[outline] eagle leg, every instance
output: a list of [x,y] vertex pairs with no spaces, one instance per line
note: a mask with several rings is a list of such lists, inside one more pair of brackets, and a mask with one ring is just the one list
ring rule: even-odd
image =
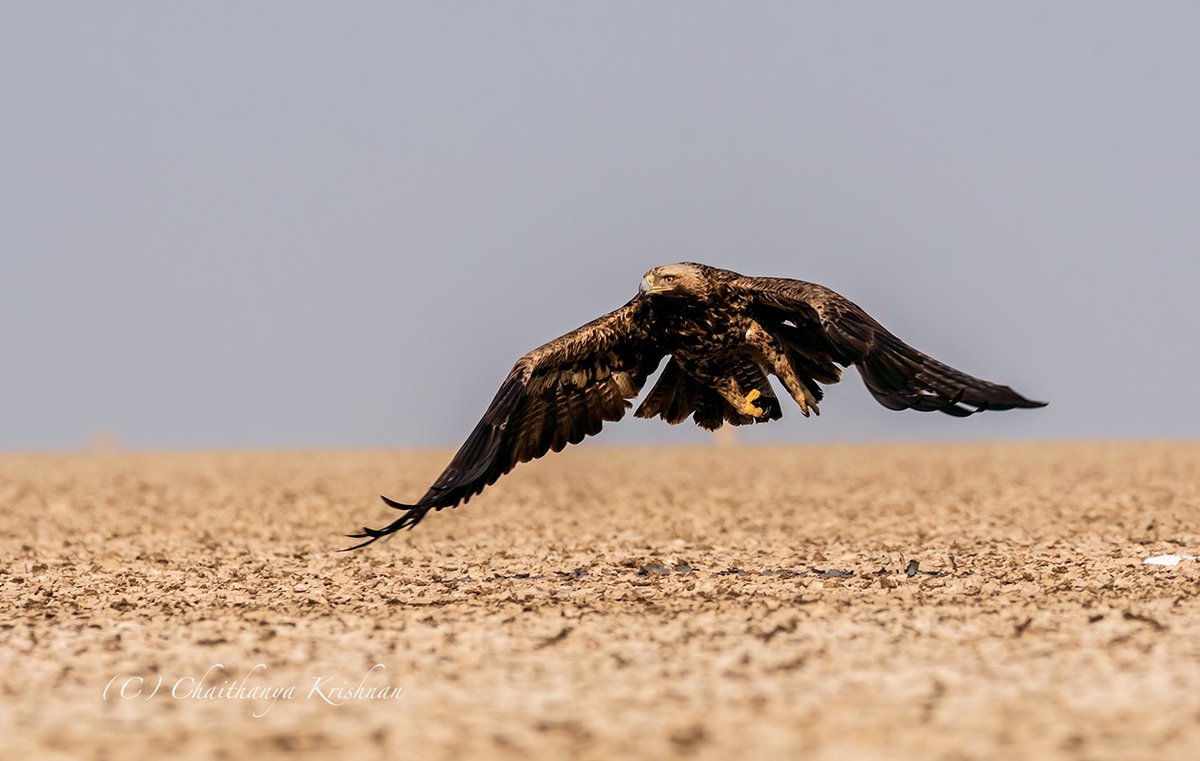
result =
[[736,380],[730,376],[716,384],[715,389],[740,415],[751,418],[759,418],[765,414],[765,409],[752,403],[762,395],[757,388],[743,394]]
[[807,417],[812,412],[819,415],[820,411],[817,405],[817,399],[808,386],[800,377],[780,342],[755,321],[746,334],[747,341],[762,357],[774,375],[778,377],[800,408],[803,415]]

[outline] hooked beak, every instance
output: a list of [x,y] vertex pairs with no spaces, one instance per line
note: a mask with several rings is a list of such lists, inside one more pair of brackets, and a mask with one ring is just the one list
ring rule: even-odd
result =
[[643,294],[651,293],[654,289],[652,275],[646,274],[639,285],[639,292]]

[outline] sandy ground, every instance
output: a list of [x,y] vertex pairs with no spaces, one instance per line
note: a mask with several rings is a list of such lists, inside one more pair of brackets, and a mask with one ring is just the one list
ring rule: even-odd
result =
[[582,448],[523,467],[467,506],[434,515],[415,531],[357,553],[338,554],[344,531],[391,517],[374,495],[416,498],[444,463],[448,452],[0,456],[0,674],[2,758],[316,758],[354,749],[361,758],[929,758],[1196,759],[1200,751],[1200,562],[1158,569],[1140,564],[1151,554],[1200,551],[1200,447],[1197,443],[650,449]]

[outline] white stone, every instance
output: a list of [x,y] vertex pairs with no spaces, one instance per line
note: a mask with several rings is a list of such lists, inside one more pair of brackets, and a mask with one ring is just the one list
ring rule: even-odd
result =
[[1174,566],[1178,565],[1182,560],[1195,560],[1196,556],[1186,555],[1161,555],[1145,559],[1143,563],[1149,565]]

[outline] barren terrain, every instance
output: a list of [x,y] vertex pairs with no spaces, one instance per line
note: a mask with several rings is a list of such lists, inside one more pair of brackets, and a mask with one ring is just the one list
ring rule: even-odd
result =
[[393,515],[375,496],[416,499],[447,460],[449,452],[0,455],[0,758],[321,758],[356,750],[355,758],[484,759],[618,758],[1017,759],[1200,758],[1200,562],[1153,568],[1140,561],[1158,553],[1200,554],[1200,444],[1170,443],[650,449],[585,447],[522,467],[464,507],[435,514],[415,530],[358,552],[338,553],[348,529],[385,524]]

